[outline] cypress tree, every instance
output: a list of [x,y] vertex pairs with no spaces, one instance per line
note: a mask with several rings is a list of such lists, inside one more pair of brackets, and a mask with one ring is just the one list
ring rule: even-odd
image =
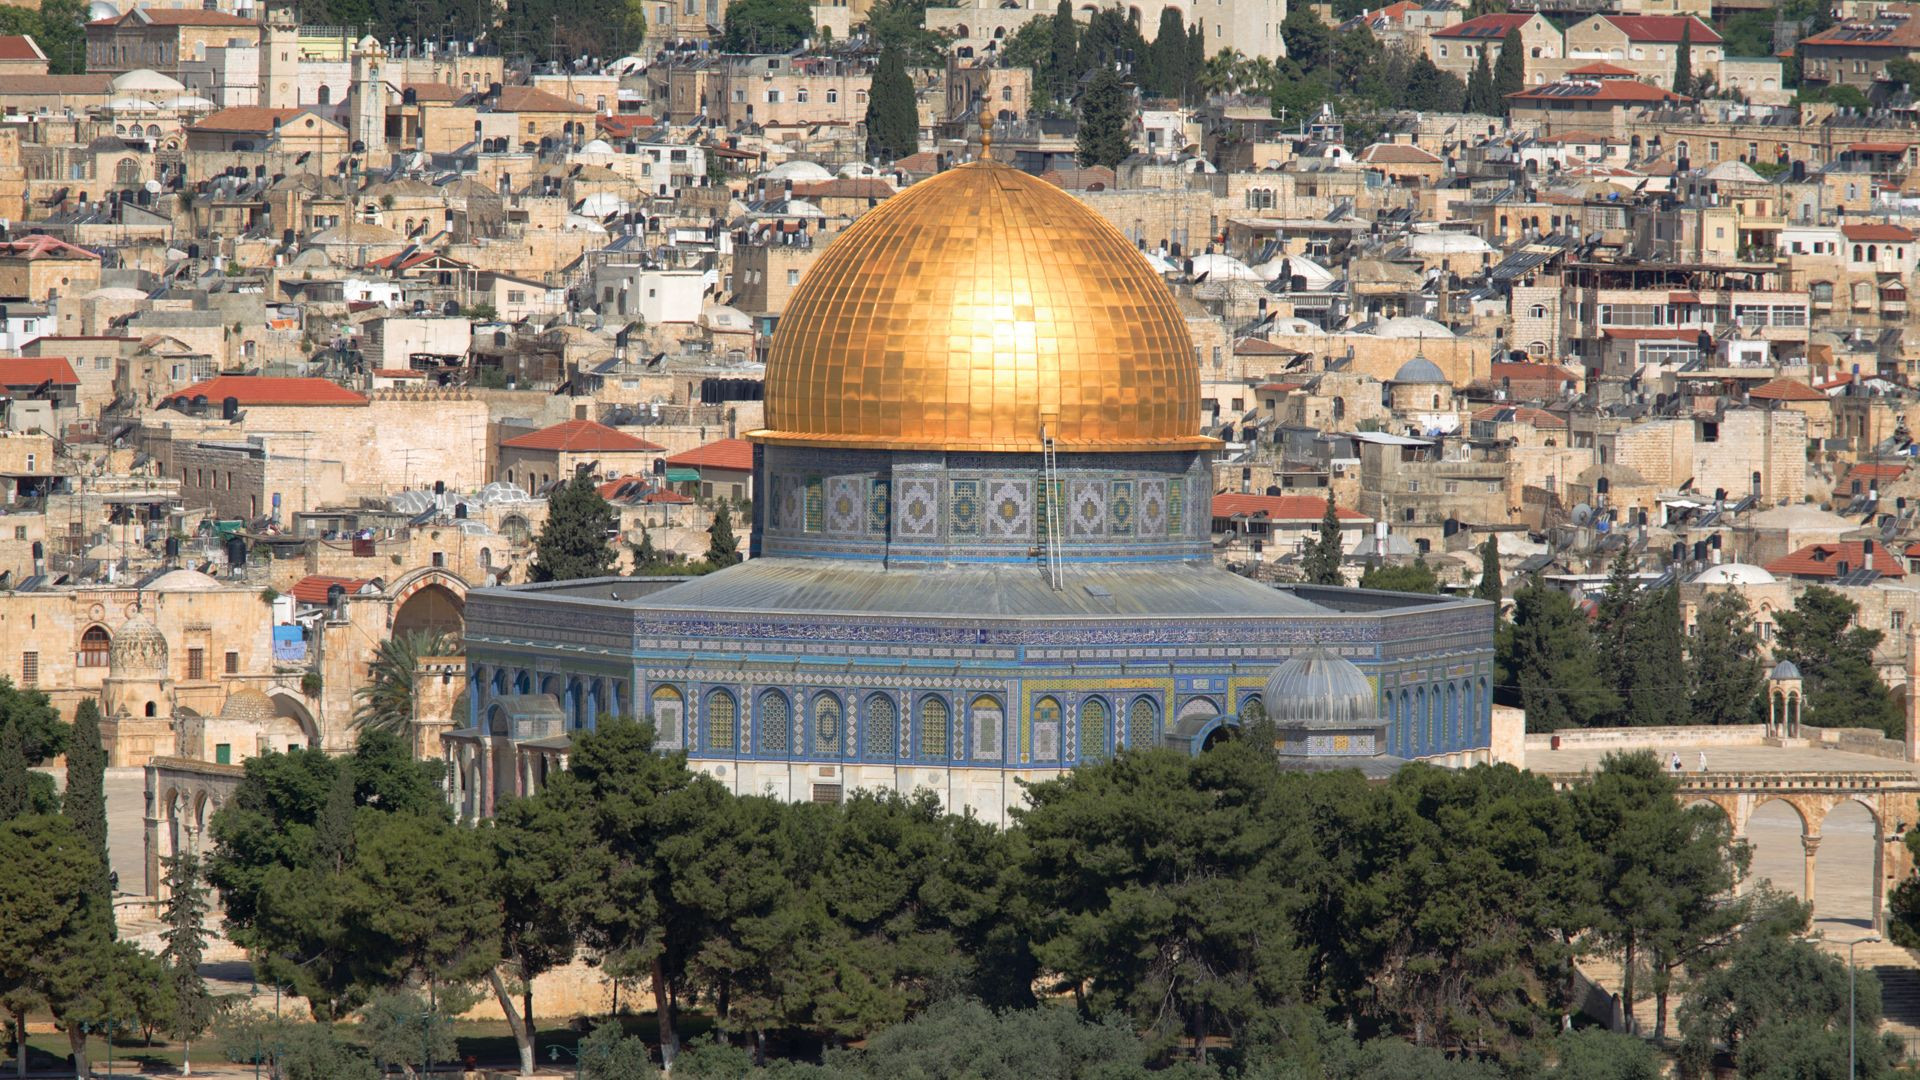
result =
[[726,502],[720,502],[709,530],[710,543],[705,558],[714,569],[721,569],[738,564],[741,560],[737,540],[732,528],[730,508]]
[[1634,726],[1678,726],[1689,722],[1688,678],[1685,663],[1685,642],[1677,587],[1668,585],[1643,598],[1636,606],[1628,636],[1630,648],[1623,658],[1629,675],[1626,688],[1627,722]]
[[1693,21],[1691,17],[1685,17],[1675,63],[1672,89],[1674,93],[1689,97],[1693,91],[1693,79],[1691,69],[1691,26]]
[[1712,590],[1699,605],[1696,617],[1697,628],[1688,654],[1688,676],[1692,699],[1691,722],[1706,724],[1746,723],[1751,720],[1755,702],[1764,690],[1764,670],[1760,655],[1761,644],[1745,597],[1735,588]]
[[911,80],[907,74],[901,49],[896,43],[883,47],[872,81],[865,120],[867,136],[867,156],[889,162],[917,153],[919,124],[916,100]]
[[1076,158],[1081,165],[1115,167],[1132,153],[1130,130],[1132,110],[1127,89],[1112,68],[1103,67],[1094,77],[1081,96],[1077,151]]
[[199,972],[206,945],[205,917],[211,906],[198,857],[190,851],[164,860],[169,897],[162,911],[164,947],[160,957],[171,989],[171,1034],[183,1042],[183,1075],[191,1075],[191,1040],[208,1027],[213,1015],[213,998]]
[[1198,23],[1188,28],[1185,67],[1188,75],[1187,98],[1191,103],[1204,97],[1204,93],[1200,85],[1200,76],[1206,65],[1205,41],[1202,27]]
[[1468,81],[1466,101],[1465,105],[1468,112],[1491,116],[1498,114],[1498,109],[1493,103],[1495,95],[1492,75],[1486,52],[1484,48]]
[[1519,31],[1516,27],[1509,31],[1502,43],[1500,55],[1493,72],[1493,98],[1490,103],[1496,115],[1507,115],[1510,107],[1507,95],[1525,90],[1525,46]]
[[610,574],[617,556],[607,539],[617,524],[617,514],[600,494],[585,473],[577,473],[573,480],[553,493],[549,500],[549,516],[536,541],[536,560],[529,575],[533,582],[563,581]]
[[1493,536],[1489,535],[1482,547],[1482,578],[1474,593],[1477,598],[1500,604],[1503,593],[1503,585],[1497,547]]
[[32,804],[30,772],[26,759],[24,742],[17,726],[12,724],[0,724],[0,823],[28,814]]
[[110,909],[112,892],[111,870],[108,855],[104,779],[106,755],[101,743],[99,727],[101,715],[96,702],[88,697],[77,708],[67,751],[67,781],[62,805],[63,813],[73,824],[97,859],[98,867],[94,892]]
[[1079,28],[1073,17],[1070,0],[1060,0],[1051,21],[1051,41],[1046,72],[1040,73],[1054,102],[1063,102],[1070,99],[1080,73],[1077,63],[1077,45]]
[[1188,39],[1180,9],[1169,5],[1162,10],[1155,38],[1149,52],[1152,78],[1151,89],[1162,98],[1185,98],[1193,75],[1187,64]]
[[1334,502],[1329,496],[1317,537],[1309,543],[1303,555],[1302,570],[1304,580],[1311,584],[1328,585],[1344,585],[1345,581],[1341,571],[1343,553],[1340,527]]

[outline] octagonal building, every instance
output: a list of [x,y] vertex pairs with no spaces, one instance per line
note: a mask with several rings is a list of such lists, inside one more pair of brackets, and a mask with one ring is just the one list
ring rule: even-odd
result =
[[[651,716],[662,746],[739,792],[833,801],[858,788],[935,791],[945,804],[999,823],[1021,798],[1020,785],[1137,746],[1197,751],[1258,709],[1280,728],[1287,761],[1303,767],[1356,766],[1377,774],[1411,758],[1466,764],[1488,754],[1494,608],[1483,601],[1258,583],[1214,566],[1210,541],[1214,440],[1200,435],[1199,371],[1185,321],[1167,287],[1121,233],[1073,196],[1013,168],[986,159],[946,171],[884,202],[837,236],[795,291],[773,341],[765,373],[765,430],[755,431],[752,558],[693,580],[609,578],[472,591],[466,601],[470,726],[444,737],[457,807],[483,817],[500,795],[529,790],[565,761],[571,735],[604,714]],[[1342,725],[1325,724],[1324,702],[1263,701],[1278,666],[1308,654],[1343,673]]]

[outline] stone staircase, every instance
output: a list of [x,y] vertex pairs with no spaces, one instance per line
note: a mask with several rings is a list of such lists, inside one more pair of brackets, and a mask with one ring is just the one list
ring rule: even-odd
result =
[[[1862,970],[1871,970],[1881,983],[1884,1028],[1908,1041],[1910,1057],[1920,1048],[1920,953],[1883,941],[1863,944],[1853,948],[1854,960]],[[1822,948],[1845,960],[1847,952],[1846,946],[1822,941]]]

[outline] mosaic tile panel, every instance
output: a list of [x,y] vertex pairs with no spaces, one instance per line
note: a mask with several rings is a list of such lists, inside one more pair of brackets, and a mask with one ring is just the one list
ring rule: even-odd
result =
[[872,483],[868,493],[867,506],[867,529],[869,533],[885,536],[888,532],[890,508],[890,482],[885,479],[876,479]]
[[1141,479],[1138,484],[1139,519],[1138,524],[1138,534],[1143,537],[1161,537],[1167,534],[1167,482],[1162,479]]
[[1186,483],[1184,479],[1174,478],[1167,481],[1168,486],[1167,499],[1168,531],[1170,535],[1179,536],[1186,532],[1186,514],[1185,497]]
[[1104,532],[1107,512],[1105,485],[1098,481],[1084,480],[1069,481],[1070,496],[1067,505],[1067,534],[1073,538],[1101,536]]
[[1134,481],[1112,481],[1109,488],[1108,507],[1108,522],[1110,534],[1114,536],[1130,536],[1134,534],[1136,519],[1134,496]]
[[775,484],[776,528],[788,531],[800,531],[804,518],[804,488],[799,477],[783,474],[775,476]]
[[939,534],[938,480],[914,478],[899,480],[899,500],[895,530],[898,536],[911,539],[936,539]]
[[1032,501],[1032,482],[1024,480],[999,479],[988,482],[985,520],[987,536],[994,539],[1017,540],[1030,540],[1034,535],[1034,519]]
[[950,498],[948,506],[949,536],[958,539],[970,539],[980,537],[982,511],[980,493],[982,482],[977,480],[952,480],[950,484]]
[[856,476],[837,476],[827,479],[827,497],[826,532],[836,535],[857,535],[863,532],[865,513],[863,494],[861,490],[863,478]]
[[824,483],[820,477],[808,477],[805,484],[805,532],[817,533],[822,531],[824,520],[825,500]]

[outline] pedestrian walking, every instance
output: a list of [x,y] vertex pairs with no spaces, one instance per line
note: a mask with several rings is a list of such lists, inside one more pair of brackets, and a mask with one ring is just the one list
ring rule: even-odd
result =
[[1699,753],[1699,771],[1705,774],[1708,770],[1707,759],[1703,748]]

